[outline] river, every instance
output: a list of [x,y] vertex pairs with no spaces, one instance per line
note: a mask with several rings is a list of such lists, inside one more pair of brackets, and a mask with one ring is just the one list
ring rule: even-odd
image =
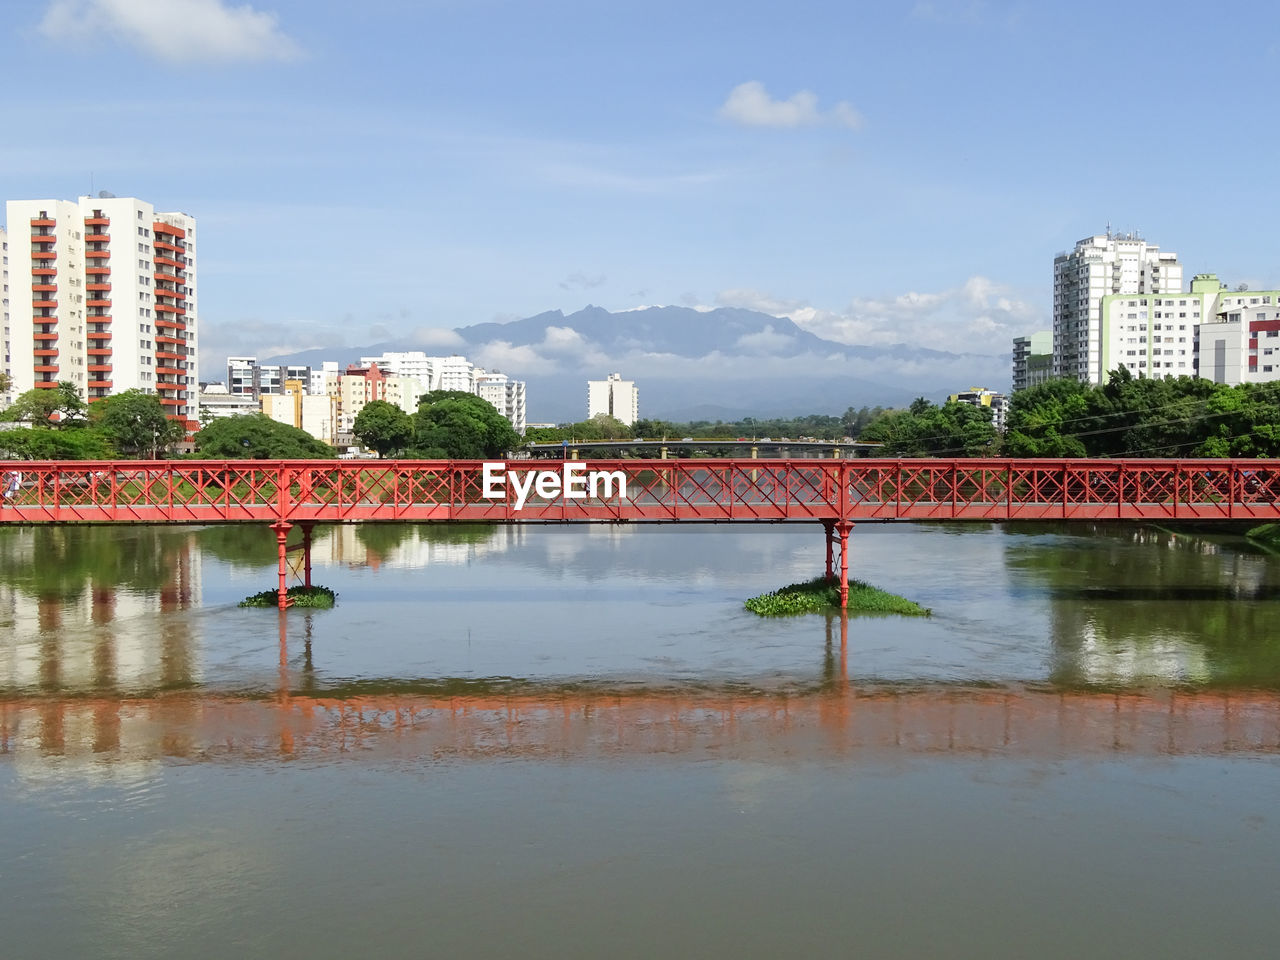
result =
[[1125,525],[860,524],[853,533],[852,574],[927,605],[934,616],[760,619],[742,609],[746,597],[822,571],[821,526],[341,527],[317,529],[313,578],[339,592],[333,611],[237,609],[237,600],[274,584],[274,537],[263,527],[0,528],[0,897],[6,905],[2,957],[428,956],[757,957],[816,955],[995,957],[1272,956],[1280,887],[1280,563],[1242,541]]

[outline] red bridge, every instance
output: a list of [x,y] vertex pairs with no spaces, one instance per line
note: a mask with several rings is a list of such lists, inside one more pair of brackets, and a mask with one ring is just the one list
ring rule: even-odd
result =
[[281,602],[283,606],[288,532],[296,524],[302,528],[307,584],[310,579],[310,535],[313,524],[365,521],[426,522],[821,522],[827,533],[827,573],[832,574],[833,545],[840,541],[842,594],[847,588],[847,538],[856,521],[935,520],[1242,520],[1260,522],[1280,520],[1280,463],[1264,460],[940,460],[688,459],[591,461],[550,464],[546,461],[239,461],[17,462],[8,465],[1,523],[179,523],[264,522],[276,532],[280,553]]

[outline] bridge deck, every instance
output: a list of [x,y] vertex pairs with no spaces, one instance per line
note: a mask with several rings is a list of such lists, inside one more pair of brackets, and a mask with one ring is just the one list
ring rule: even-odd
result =
[[1280,463],[1262,460],[939,460],[688,459],[684,460],[596,460],[577,463],[578,472],[607,474],[593,490],[584,477],[566,498],[563,465],[523,459],[488,465],[491,473],[503,473],[507,483],[490,483],[481,461],[242,461],[12,462],[0,472],[21,471],[21,482],[0,510],[0,523],[130,522],[153,523],[422,521],[471,522],[753,522],[940,520],[1280,520]]

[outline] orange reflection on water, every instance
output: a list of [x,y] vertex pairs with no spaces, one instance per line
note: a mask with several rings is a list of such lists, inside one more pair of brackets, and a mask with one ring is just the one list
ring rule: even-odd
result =
[[754,759],[818,760],[886,753],[980,755],[996,754],[1049,759],[1065,756],[1118,754],[1163,755],[1280,752],[1280,695],[1263,692],[1162,692],[1116,694],[924,687],[910,690],[852,685],[803,694],[673,690],[541,690],[454,696],[403,694],[335,696],[284,694],[272,700],[188,694],[138,698],[46,698],[11,700],[0,704],[0,755],[19,761],[60,758],[80,761],[72,766],[153,760],[216,761],[371,759],[595,758],[641,754]]

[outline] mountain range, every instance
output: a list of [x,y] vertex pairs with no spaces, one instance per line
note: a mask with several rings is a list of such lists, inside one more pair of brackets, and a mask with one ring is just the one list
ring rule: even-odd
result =
[[504,323],[484,323],[343,349],[316,349],[275,357],[263,362],[319,365],[322,360],[338,360],[342,366],[387,351],[423,350],[430,355],[461,353],[485,369],[499,370],[527,383],[529,422],[578,420],[586,416],[586,382],[616,372],[638,384],[641,416],[681,420],[784,416],[818,413],[840,414],[849,406],[903,406],[919,395],[938,401],[949,393],[975,385],[1008,388],[1010,356],[947,353],[907,344],[853,345],[820,338],[788,319],[742,308],[697,309],[677,306],[649,307],[615,313],[592,305],[568,315],[558,310]]

